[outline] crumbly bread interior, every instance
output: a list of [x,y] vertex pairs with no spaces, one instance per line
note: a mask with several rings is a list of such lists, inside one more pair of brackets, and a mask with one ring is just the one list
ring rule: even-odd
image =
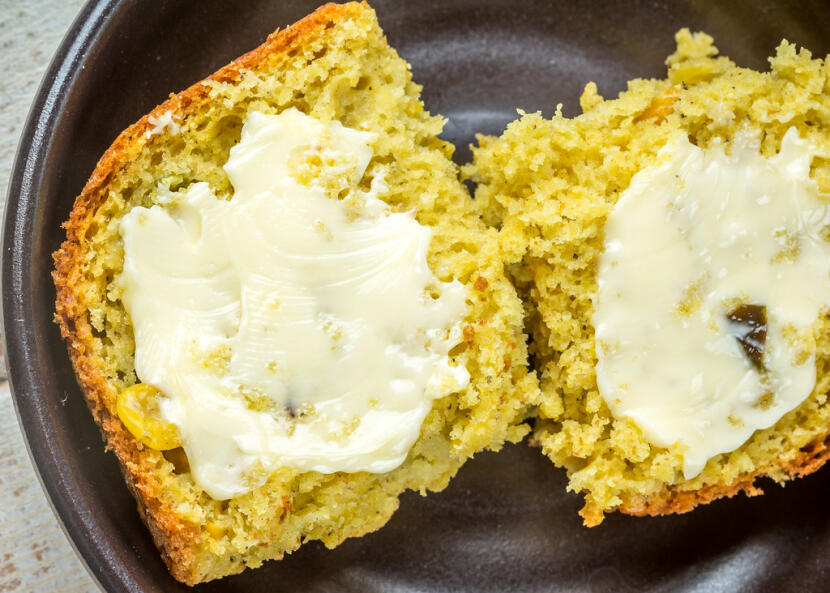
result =
[[555,464],[567,468],[571,489],[585,494],[584,518],[587,525],[599,524],[605,512],[617,509],[630,514],[657,514],[686,511],[703,502],[742,491],[756,495],[755,477],[768,476],[779,482],[817,469],[828,455],[825,441],[830,433],[830,409],[826,394],[830,386],[830,316],[822,316],[815,325],[817,381],[813,394],[769,429],[758,431],[738,450],[712,458],[698,477],[684,481],[680,450],[651,446],[632,422],[613,418],[597,389],[592,297],[597,293],[597,263],[603,247],[603,228],[610,210],[635,173],[652,163],[657,152],[678,129],[686,132],[693,143],[705,148],[716,138],[727,140],[744,125],[762,130],[762,154],[775,155],[786,130],[793,126],[825,155],[814,158],[811,174],[824,194],[830,190],[830,60],[812,59],[809,52],[784,41],[770,60],[771,71],[763,73],[739,67],[719,53],[708,35],[681,30],[676,37],[677,51],[667,59],[668,77],[664,80],[632,80],[616,100],[604,100],[594,83],[588,83],[581,98],[582,115],[569,119],[558,113],[550,120],[538,114],[523,114],[499,138],[481,137],[467,172],[478,184],[475,203],[485,221],[500,231],[500,240],[516,282],[527,302],[529,330],[533,336],[531,351],[540,373],[543,395],[533,437]]
[[[67,340],[80,383],[110,447],[116,452],[143,515],[174,577],[190,585],[234,573],[296,549],[304,541],[319,540],[329,547],[382,526],[397,508],[399,495],[408,488],[421,492],[443,489],[465,460],[481,449],[497,449],[506,441],[519,441],[528,431],[523,415],[539,394],[535,378],[528,370],[522,304],[504,272],[496,230],[487,228],[476,215],[451,158],[452,147],[438,138],[445,120],[425,111],[407,65],[388,45],[372,11],[366,4],[327,5],[291,28],[271,36],[267,43],[152,111],[156,119],[169,110],[180,129],[148,135],[154,128],[148,115],[123,133],[101,160],[67,222],[67,240],[56,255],[57,319]],[[382,166],[389,191],[380,197],[401,212],[416,209],[418,221],[434,230],[427,262],[441,280],[457,279],[470,288],[469,311],[464,323],[464,342],[451,353],[470,370],[470,386],[436,402],[404,464],[387,474],[299,472],[286,467],[274,472],[263,487],[227,501],[212,500],[193,482],[181,450],[164,453],[145,447],[128,433],[115,413],[117,394],[135,382],[133,329],[119,297],[123,254],[118,222],[132,207],[153,205],[161,181],[175,191],[198,181],[208,181],[218,197],[229,198],[233,192],[223,168],[249,111],[276,113],[292,106],[323,121],[339,120],[345,126],[378,133],[373,158],[361,183],[367,188]]]

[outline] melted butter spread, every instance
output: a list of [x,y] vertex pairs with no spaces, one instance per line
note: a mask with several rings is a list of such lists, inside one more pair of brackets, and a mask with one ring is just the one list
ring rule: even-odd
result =
[[133,208],[120,223],[124,245],[123,300],[135,330],[137,377],[164,393],[160,406],[164,418],[178,426],[195,481],[213,498],[226,499],[256,488],[278,465],[322,472],[388,472],[403,462],[434,400],[465,387],[470,379],[465,366],[451,362],[447,352],[461,341],[460,323],[466,311],[467,290],[460,282],[439,282],[426,263],[431,230],[418,224],[413,213],[394,213],[376,194],[385,190],[382,179],[375,176],[368,191],[358,188],[371,157],[374,135],[319,121],[290,108],[278,115],[251,113],[225,167],[235,192],[229,201],[217,199],[207,183],[195,183],[183,192],[160,191],[160,205]]
[[757,430],[770,427],[812,393],[816,380],[812,326],[830,301],[830,209],[809,174],[814,151],[793,127],[785,134],[779,153],[769,159],[760,155],[758,138],[747,130],[733,139],[728,155],[722,144],[703,150],[691,144],[683,134],[661,150],[655,164],[639,172],[610,213],[598,274],[599,286],[593,321],[596,332],[598,388],[614,416],[632,419],[652,443],[665,447],[679,444],[684,456],[683,473],[688,480],[701,472],[710,457],[736,449]]

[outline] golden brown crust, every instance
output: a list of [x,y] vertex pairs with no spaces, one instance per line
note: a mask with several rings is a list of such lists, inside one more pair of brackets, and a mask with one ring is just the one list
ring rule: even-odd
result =
[[262,45],[236,59],[206,79],[174,95],[121,133],[103,155],[75,203],[69,219],[64,225],[67,237],[59,250],[53,254],[55,265],[53,276],[57,291],[55,319],[67,344],[77,378],[95,420],[101,429],[108,448],[116,454],[129,488],[137,500],[139,513],[146,524],[170,571],[176,579],[193,586],[205,577],[196,573],[194,544],[200,536],[198,527],[183,522],[160,498],[157,484],[140,446],[105,402],[115,400],[102,369],[104,363],[91,350],[93,335],[88,312],[77,289],[83,285],[83,259],[87,232],[97,211],[107,199],[107,187],[114,174],[143,149],[148,140],[144,134],[153,127],[148,118],[170,111],[182,118],[198,105],[210,99],[208,80],[227,83],[237,81],[244,70],[254,70],[270,57],[304,45],[311,39],[344,18],[367,8],[366,2],[340,5],[329,3],[290,27],[273,32]]
[[[765,493],[762,489],[754,484],[758,478],[773,477],[778,481],[785,481],[805,476],[814,472],[823,466],[830,457],[830,436],[826,436],[801,449],[793,459],[781,462],[775,466],[767,466],[752,474],[744,474],[731,483],[725,484],[714,484],[697,490],[681,491],[674,488],[667,488],[652,496],[644,499],[628,501],[619,506],[605,511],[606,513],[616,511],[635,516],[655,516],[686,513],[698,506],[722,498],[730,498],[742,492],[748,496],[756,496]],[[586,505],[580,512],[586,526],[592,527],[600,524],[604,518],[604,514],[600,509]]]

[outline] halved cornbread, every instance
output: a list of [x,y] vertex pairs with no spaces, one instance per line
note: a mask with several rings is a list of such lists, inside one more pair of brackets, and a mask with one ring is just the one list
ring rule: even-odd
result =
[[499,138],[481,137],[467,172],[478,185],[474,200],[484,220],[500,230],[501,244],[527,305],[532,354],[540,374],[543,394],[533,437],[555,464],[567,468],[571,490],[585,493],[584,519],[587,526],[600,523],[605,512],[617,510],[638,516],[690,511],[696,505],[743,491],[750,496],[761,492],[754,482],[765,475],[779,482],[817,470],[829,456],[830,412],[826,394],[830,386],[830,317],[823,315],[814,326],[817,381],[810,397],[770,428],[758,431],[738,449],[712,457],[698,476],[685,480],[680,448],[651,445],[631,419],[614,419],[598,388],[594,317],[598,268],[609,213],[636,173],[656,162],[658,151],[681,132],[702,149],[730,140],[742,127],[760,130],[762,156],[776,155],[786,131],[792,127],[818,150],[810,172],[822,195],[830,190],[830,61],[812,59],[810,52],[783,41],[770,61],[772,71],[763,73],[739,67],[719,55],[709,35],[682,30],[676,35],[677,51],[667,59],[668,77],[664,80],[632,80],[616,100],[603,100],[593,82],[588,84],[581,98],[582,115],[569,119],[559,114],[548,120],[537,114],[523,114]]
[[[263,45],[170,99],[123,132],[100,160],[66,222],[67,239],[56,254],[57,321],[66,340],[80,385],[108,445],[116,454],[140,512],[174,577],[190,585],[232,574],[294,550],[306,540],[320,540],[329,547],[379,528],[391,517],[404,490],[441,490],[469,457],[483,449],[498,449],[507,441],[517,441],[529,432],[523,417],[539,393],[534,375],[528,372],[521,300],[505,276],[496,233],[477,218],[451,158],[452,147],[438,138],[445,121],[425,111],[407,65],[387,44],[373,11],[365,4],[327,5],[296,24],[270,36]],[[158,204],[160,182],[174,191],[207,181],[219,198],[228,199],[233,191],[223,167],[249,113],[276,114],[290,107],[321,120],[375,133],[374,154],[360,185],[367,188],[381,168],[387,189],[378,196],[396,211],[415,211],[416,220],[433,231],[427,259],[432,272],[442,281],[457,280],[469,288],[468,309],[463,322],[464,341],[451,352],[453,359],[466,366],[471,378],[467,388],[436,401],[404,463],[385,474],[299,472],[285,466],[272,473],[265,484],[227,501],[212,500],[193,480],[180,449],[162,453],[139,442],[126,428],[116,412],[117,395],[136,383],[134,328],[121,300],[124,250],[118,224],[133,207]]]

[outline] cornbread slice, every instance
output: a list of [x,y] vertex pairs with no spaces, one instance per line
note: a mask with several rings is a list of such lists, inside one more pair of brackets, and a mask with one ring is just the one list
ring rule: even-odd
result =
[[527,301],[529,331],[533,337],[531,353],[537,363],[543,395],[532,439],[553,462],[567,469],[571,490],[585,493],[584,522],[590,526],[600,523],[605,513],[615,510],[634,515],[654,515],[690,511],[694,506],[743,491],[749,496],[762,493],[755,480],[765,476],[780,482],[815,471],[829,458],[830,412],[826,394],[830,386],[830,317],[823,315],[815,325],[817,382],[811,396],[767,430],[759,430],[737,450],[711,458],[702,473],[690,480],[683,479],[682,454],[676,448],[653,447],[631,421],[614,419],[597,388],[592,299],[597,291],[598,259],[603,249],[603,229],[610,210],[636,173],[654,162],[656,154],[678,130],[687,133],[693,143],[705,149],[718,139],[729,140],[742,125],[762,130],[762,155],[775,155],[787,129],[793,126],[825,155],[813,159],[811,174],[822,193],[830,191],[830,62],[811,58],[810,52],[783,41],[770,61],[771,71],[763,73],[739,67],[719,54],[709,35],[682,30],[676,35],[677,51],[667,59],[668,77],[664,80],[632,80],[616,100],[604,100],[594,83],[588,83],[581,98],[582,114],[569,120],[558,113],[550,120],[538,114],[522,114],[499,138],[481,137],[467,172],[478,184],[475,202],[486,222],[500,229],[500,241],[516,282]]
[[[387,44],[373,12],[364,2],[341,5],[329,4],[289,28],[272,34],[264,44],[159,106],[120,135],[99,162],[66,222],[67,239],[56,254],[57,316],[81,387],[109,448],[116,453],[139,510],[174,577],[190,585],[242,571],[292,551],[307,540],[319,540],[330,547],[381,527],[397,508],[399,495],[408,488],[424,493],[444,488],[465,460],[481,449],[499,449],[505,441],[518,441],[530,430],[521,421],[539,394],[534,375],[528,371],[521,301],[504,273],[496,232],[480,222],[451,159],[452,147],[438,138],[445,120],[425,111],[407,65]],[[417,221],[433,229],[427,263],[441,281],[458,280],[470,288],[469,311],[463,326],[464,341],[450,354],[465,363],[472,379],[466,389],[436,401],[404,463],[387,474],[298,472],[284,466],[273,473],[263,486],[225,502],[212,499],[193,482],[181,449],[163,454],[135,440],[116,414],[116,397],[135,382],[133,329],[119,296],[124,253],[118,223],[132,207],[154,205],[160,180],[176,191],[198,181],[209,182],[219,198],[229,199],[232,190],[223,166],[249,112],[277,113],[291,106],[324,122],[338,120],[346,126],[379,134],[362,185],[366,188],[382,166],[388,190],[380,197],[398,211],[416,210]]]

